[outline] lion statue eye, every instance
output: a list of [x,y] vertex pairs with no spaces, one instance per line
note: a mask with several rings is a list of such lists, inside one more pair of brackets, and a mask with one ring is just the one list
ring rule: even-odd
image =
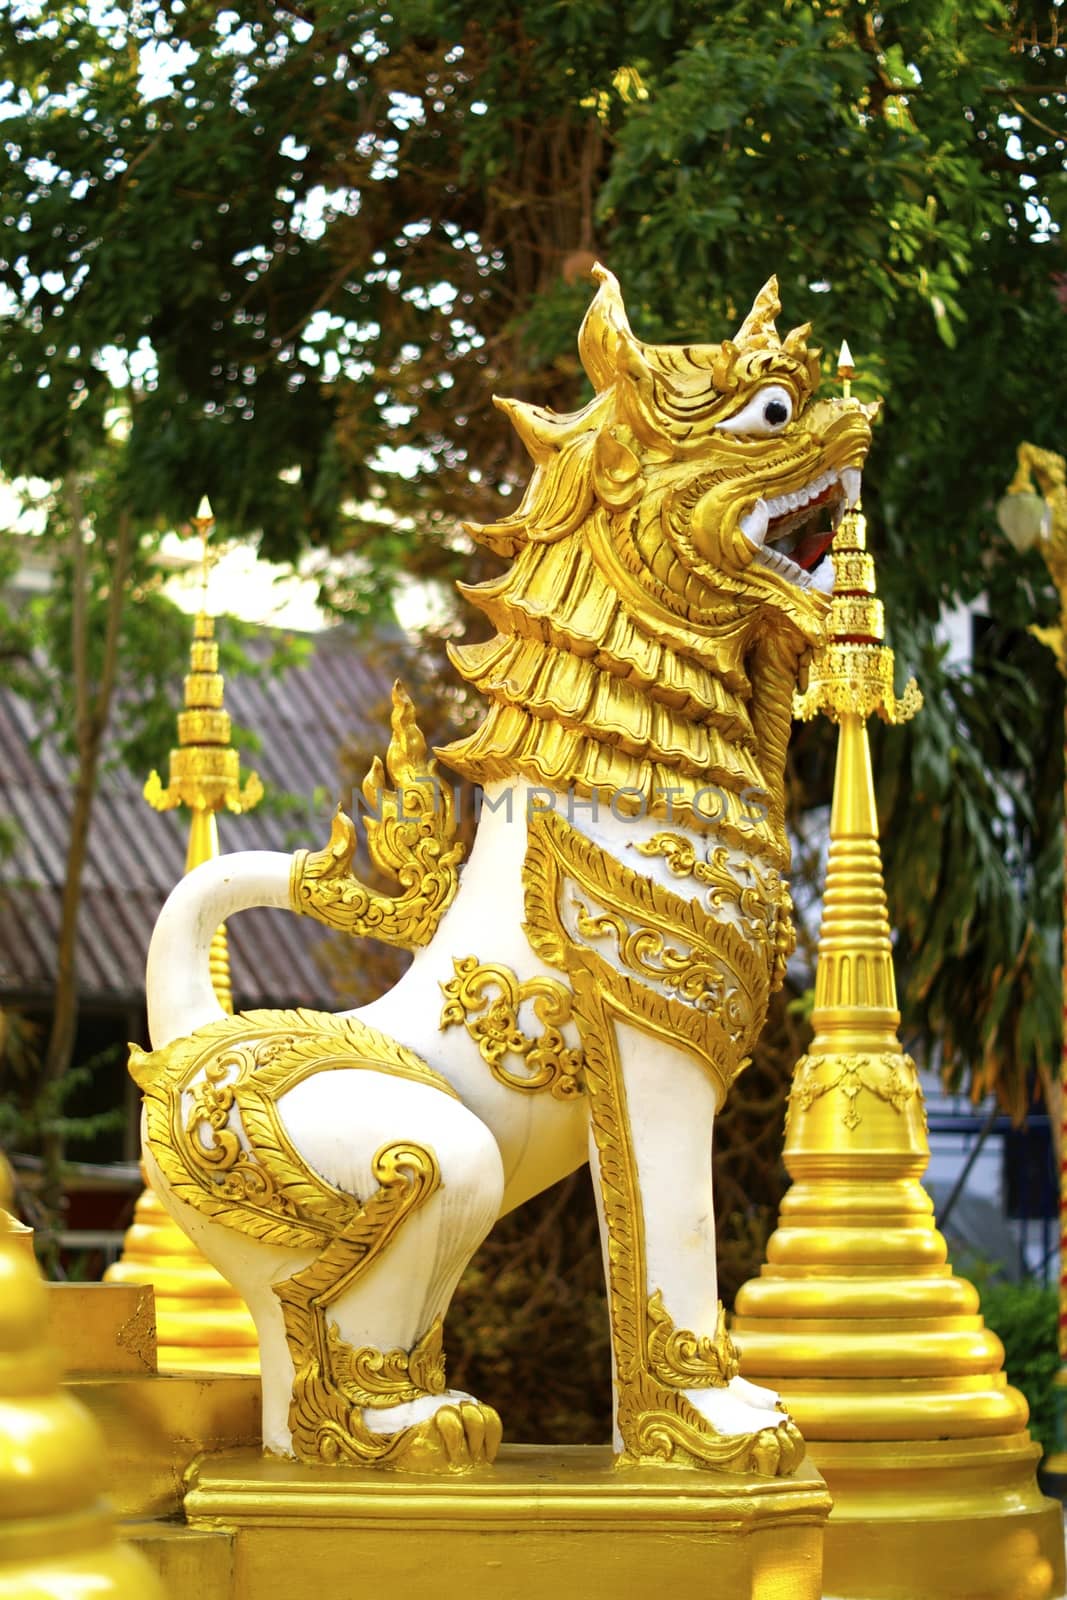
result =
[[718,431],[755,436],[769,436],[781,432],[792,419],[794,401],[788,390],[778,385],[771,385],[758,391],[741,411],[717,425]]

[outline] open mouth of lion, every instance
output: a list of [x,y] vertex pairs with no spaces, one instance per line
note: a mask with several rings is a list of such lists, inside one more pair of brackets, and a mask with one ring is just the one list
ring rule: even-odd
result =
[[740,529],[756,548],[756,560],[797,586],[829,593],[834,585],[833,565],[826,556],[842,514],[859,502],[861,474],[855,467],[826,472],[798,490],[776,498],[758,500],[752,510],[740,520]]

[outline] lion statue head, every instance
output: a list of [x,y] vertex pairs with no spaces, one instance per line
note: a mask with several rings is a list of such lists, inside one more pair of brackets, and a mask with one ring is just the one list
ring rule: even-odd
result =
[[[581,795],[626,796],[622,809],[709,824],[780,866],[785,864],[783,776],[793,690],[799,669],[824,636],[833,571],[825,555],[842,509],[857,500],[873,410],[852,400],[811,400],[819,378],[818,351],[807,347],[808,326],[777,336],[778,286],[770,279],[735,337],[714,345],[649,345],[632,334],[616,278],[598,265],[599,288],[579,333],[579,352],[595,396],[582,410],[565,416],[519,401],[500,401],[534,462],[533,476],[515,513],[491,525],[466,524],[472,536],[512,562],[503,577],[462,590],[495,624],[492,638],[452,651],[458,669],[490,702],[476,732],[439,752],[451,765],[478,783],[516,777]],[[712,817],[700,797],[713,791],[723,797]]]

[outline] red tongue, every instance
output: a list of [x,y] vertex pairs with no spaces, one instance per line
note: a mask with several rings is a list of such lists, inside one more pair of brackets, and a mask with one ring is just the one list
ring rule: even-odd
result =
[[790,553],[790,560],[806,571],[811,571],[822,557],[832,542],[834,535],[831,530],[804,534]]

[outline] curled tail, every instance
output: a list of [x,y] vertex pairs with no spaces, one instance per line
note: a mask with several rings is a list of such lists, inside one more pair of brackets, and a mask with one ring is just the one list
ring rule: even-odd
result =
[[150,1039],[155,1049],[225,1015],[215,994],[210,971],[210,946],[217,927],[236,911],[262,906],[292,909],[290,895],[291,856],[280,852],[245,851],[217,857],[195,868],[178,883],[166,902],[155,927],[149,949],[146,982]]
[[216,997],[210,974],[210,946],[217,927],[236,911],[260,906],[279,907],[311,916],[333,928],[412,950],[428,944],[456,892],[464,845],[459,838],[450,789],[440,783],[407,693],[398,682],[393,688],[392,733],[384,767],[377,758],[362,785],[362,813],[368,854],[376,869],[397,881],[396,894],[371,889],[352,873],[358,835],[353,820],[338,810],[327,846],[317,852],[238,852],[209,860],[189,873],[169,896],[154,930],[148,957],[147,983],[150,1038],[155,1050],[225,1015]]

